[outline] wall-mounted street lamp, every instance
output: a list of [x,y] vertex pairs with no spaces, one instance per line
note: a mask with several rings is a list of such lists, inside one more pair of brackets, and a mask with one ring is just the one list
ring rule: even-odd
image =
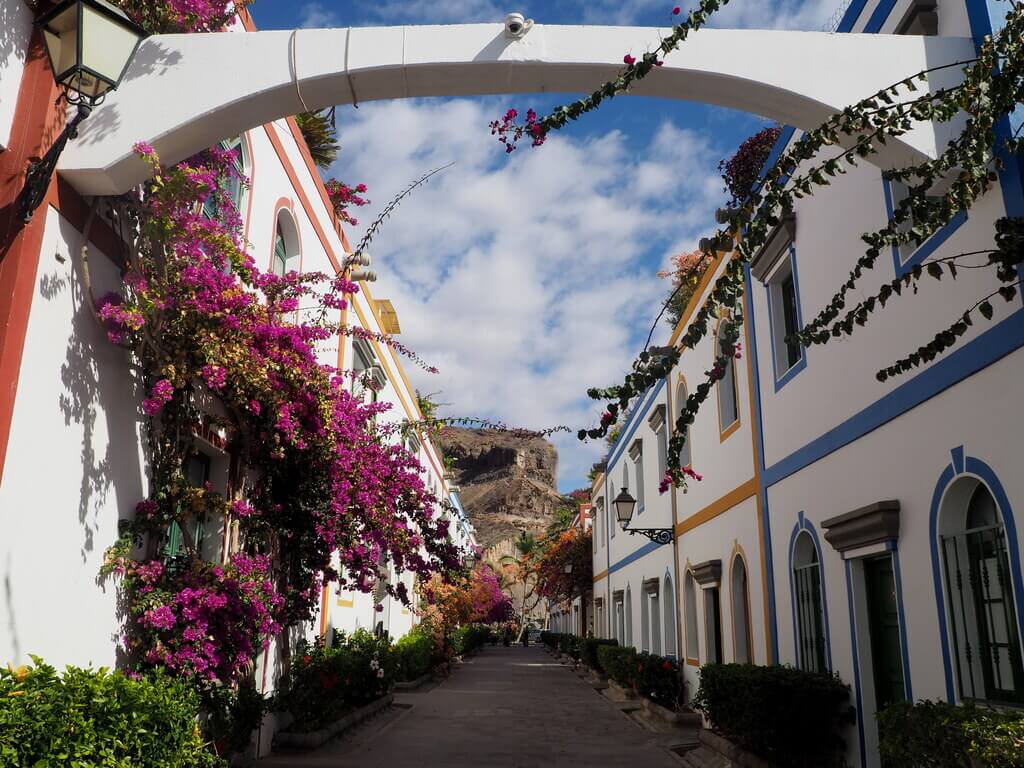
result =
[[633,515],[637,502],[624,487],[612,502],[616,512],[616,516],[621,528],[632,535],[640,534],[660,545],[671,544],[674,538],[673,529],[669,528],[661,529],[653,528],[637,529],[628,527]]
[[41,29],[54,78],[62,88],[67,102],[78,106],[77,113],[43,158],[32,162],[27,173],[20,209],[23,220],[28,223],[44,198],[59,157],[68,141],[77,137],[78,127],[103,100],[108,92],[118,87],[146,33],[119,8],[104,0],[66,0],[36,20],[36,26]]

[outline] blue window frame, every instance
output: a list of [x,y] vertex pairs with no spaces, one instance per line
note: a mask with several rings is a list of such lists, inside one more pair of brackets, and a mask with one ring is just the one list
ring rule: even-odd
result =
[[[968,215],[965,209],[957,212],[951,220],[919,245],[910,243],[899,246],[893,246],[892,250],[895,274],[901,276],[931,256],[943,243],[967,221]],[[883,181],[887,217],[891,220],[895,209],[908,194],[908,189],[903,183]],[[909,221],[905,226],[910,227]]]
[[788,252],[765,283],[771,341],[773,378],[776,393],[807,366],[807,349],[798,343],[787,342],[787,338],[803,328],[800,300],[799,278],[795,248],[791,242]]

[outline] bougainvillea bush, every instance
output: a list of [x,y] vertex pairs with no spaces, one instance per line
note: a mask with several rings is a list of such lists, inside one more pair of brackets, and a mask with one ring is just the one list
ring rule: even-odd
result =
[[672,256],[670,268],[658,272],[658,278],[670,279],[673,289],[666,308],[666,321],[674,328],[678,324],[691,300],[697,287],[713,260],[710,255],[698,250]]
[[113,0],[130,16],[152,34],[165,33],[198,32],[213,32],[220,31],[232,21],[239,9],[251,4],[254,0]]
[[432,634],[435,647],[435,658],[448,659],[453,653],[453,640],[458,630],[462,627],[478,624],[490,624],[508,621],[513,615],[512,605],[506,594],[502,591],[499,578],[490,565],[480,563],[460,579],[445,580],[439,577],[435,577],[422,584],[419,591],[421,599],[420,616],[424,629]]
[[[552,602],[570,599],[583,594],[592,586],[593,574],[592,550],[593,544],[592,531],[582,532],[575,528],[570,528],[555,539],[545,548],[537,569],[538,586],[540,594]],[[571,573],[566,573],[566,567],[571,565]]]
[[[337,321],[357,287],[341,275],[262,273],[242,246],[240,219],[227,191],[234,170],[229,156],[215,148],[172,168],[163,168],[150,146],[136,147],[154,176],[129,209],[139,236],[130,252],[122,292],[98,299],[97,312],[111,342],[129,350],[140,372],[151,484],[120,540],[108,552],[103,574],[121,576],[126,610],[125,648],[130,666],[140,672],[158,666],[193,680],[207,700],[252,675],[256,658],[283,629],[311,619],[318,605],[321,587],[338,580],[346,587],[368,591],[376,584],[382,564],[440,582],[461,563],[462,553],[451,543],[440,503],[424,486],[418,461],[398,444],[396,426],[383,420],[387,404],[365,404],[350,394],[350,375],[320,361],[317,346],[352,331]],[[221,433],[232,458],[226,491],[190,483],[186,470],[200,431]],[[199,531],[212,529],[231,533],[213,537],[221,554],[204,552]],[[394,598],[409,602],[402,583],[386,587]],[[175,531],[181,548],[171,558],[165,549]],[[343,580],[332,564],[335,555],[345,571]]]

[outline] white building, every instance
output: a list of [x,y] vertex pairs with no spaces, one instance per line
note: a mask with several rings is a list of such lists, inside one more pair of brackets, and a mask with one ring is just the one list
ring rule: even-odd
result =
[[[789,347],[783,339],[828,303],[865,247],[859,235],[883,226],[903,190],[882,180],[878,167],[866,164],[796,204],[794,214],[780,224],[748,270],[743,364],[737,365],[738,404],[723,409],[722,381],[693,425],[688,458],[705,479],[675,497],[674,517],[656,496],[660,415],[684,382],[701,381],[713,355],[708,340],[685,352],[671,378],[648,392],[628,420],[593,491],[599,537],[594,561],[597,633],[656,651],[654,617],[660,610],[662,652],[673,651],[666,614],[678,612],[680,649],[692,695],[695,665],[717,660],[788,664],[837,674],[850,685],[859,720],[846,736],[851,765],[879,765],[875,711],[892,701],[926,699],[1017,706],[1024,704],[1022,547],[1013,513],[1024,495],[1019,466],[1021,420],[1015,383],[1024,371],[1024,317],[1019,296],[1008,304],[998,301],[992,322],[977,321],[951,351],[903,376],[880,384],[874,373],[915,349],[998,285],[989,270],[963,270],[956,281],[926,279],[917,295],[896,299],[847,339],[807,349]],[[996,218],[1024,215],[1021,159],[1010,157],[995,189],[920,246],[897,249],[865,277],[857,295],[870,296],[881,285],[924,261],[990,247]],[[972,0],[854,1],[839,26],[841,32],[959,36],[980,41],[1003,10]],[[665,609],[672,547],[653,547],[613,529],[609,500],[625,485],[639,501],[631,526],[675,526],[677,583],[684,582],[673,608]],[[769,163],[801,134],[786,128]],[[726,424],[737,412],[739,427]]]
[[[120,629],[116,583],[97,581],[105,549],[118,538],[118,521],[133,517],[135,505],[148,494],[147,459],[142,438],[141,394],[126,353],[107,342],[104,330],[95,320],[82,284],[82,247],[87,245],[96,295],[120,286],[118,238],[104,219],[104,201],[82,197],[64,179],[55,177],[45,204],[25,228],[14,221],[13,204],[0,219],[5,240],[0,268],[0,531],[0,571],[0,661],[22,664],[34,653],[53,665],[116,666]],[[251,252],[262,269],[337,272],[350,248],[295,121],[288,118],[262,125],[226,141],[252,185],[236,194]],[[19,193],[25,166],[58,119],[53,78],[33,36],[33,14],[21,0],[0,0],[3,45],[0,49],[0,208]],[[351,385],[365,397],[390,403],[392,408],[382,419],[417,423],[423,418],[399,356],[385,344],[341,337],[324,361],[365,373],[375,386]],[[396,601],[377,594],[382,610],[376,611],[372,595],[339,593],[325,588],[319,617],[304,634],[328,636],[331,629],[380,628],[399,638],[413,625],[413,614]],[[426,487],[458,509],[451,533],[458,543],[472,544],[472,531],[445,476],[442,455],[427,433],[420,431],[406,442],[424,466]],[[195,437],[201,453],[193,462],[196,479],[226,492],[231,450],[223,435],[200,426]],[[364,282],[348,310],[348,322],[377,334],[399,331],[391,302],[376,300]],[[203,537],[203,554],[213,562],[229,556],[229,542],[223,524],[208,522]],[[265,692],[273,691],[280,664],[276,642],[258,663],[257,680]],[[389,571],[383,576],[413,591],[412,575]],[[255,27],[245,12],[231,34],[246,34]]]

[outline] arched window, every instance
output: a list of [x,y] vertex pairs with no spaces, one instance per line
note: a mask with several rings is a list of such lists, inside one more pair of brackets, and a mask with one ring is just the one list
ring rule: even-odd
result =
[[688,571],[685,578],[685,608],[686,634],[686,654],[689,659],[698,660],[699,656],[698,624],[697,611],[696,588],[692,572]]
[[[685,430],[686,440],[680,452],[679,461],[679,466],[682,467],[692,466],[691,440],[692,430],[687,426]],[[685,382],[681,381],[677,389],[676,410],[676,415],[677,419],[685,407],[688,397],[688,392]]]
[[731,576],[731,588],[732,618],[734,638],[734,662],[746,664],[752,662],[750,628],[749,601],[749,587],[746,567],[743,559],[738,553],[733,560]]
[[[735,358],[729,357],[724,375],[717,384],[720,427],[720,431],[724,432],[738,422],[739,416]],[[719,341],[728,326],[728,322],[723,322],[715,336],[714,354],[716,358],[722,354],[722,350]]]
[[951,487],[944,500],[941,523],[941,541],[953,635],[953,646],[961,698],[1024,704],[1024,670],[1005,528],[1002,515],[995,498],[986,485],[972,478],[963,478]]
[[298,231],[293,217],[285,208],[279,211],[275,225],[275,232],[273,258],[271,270],[274,274],[282,276],[291,271],[298,269],[299,245]]
[[646,652],[651,650],[649,609],[647,595],[641,589],[641,618],[640,622],[641,626],[641,650]]
[[805,530],[799,533],[795,541],[792,555],[795,608],[798,628],[797,647],[798,666],[807,671],[826,672],[826,647],[820,564],[817,549],[810,534]]
[[676,617],[677,605],[673,581],[667,573],[664,578],[664,593],[665,597],[664,620],[664,635],[665,641],[664,656],[675,657],[677,653],[677,621]]
[[[225,182],[225,190],[236,211],[244,220],[245,210],[248,200],[248,181],[251,171],[251,162],[245,140],[240,136],[221,142],[220,148],[230,156],[233,168],[233,174]],[[220,214],[219,207],[216,200],[211,197],[204,205],[204,213],[211,218],[218,218]]]
[[625,613],[624,644],[627,646],[633,646],[632,625],[632,608],[631,587],[627,585],[625,597]]

